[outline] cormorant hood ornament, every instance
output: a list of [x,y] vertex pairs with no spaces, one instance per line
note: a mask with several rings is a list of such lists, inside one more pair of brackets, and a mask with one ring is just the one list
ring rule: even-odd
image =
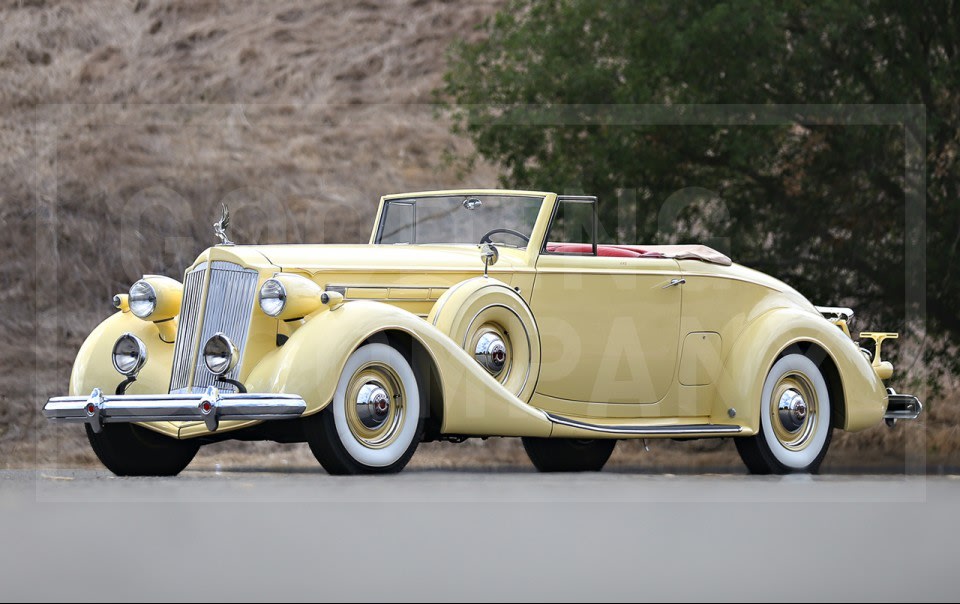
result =
[[221,203],[221,218],[213,224],[215,234],[220,240],[220,245],[234,245],[234,243],[227,238],[226,231],[230,223],[230,216],[229,211],[225,203]]

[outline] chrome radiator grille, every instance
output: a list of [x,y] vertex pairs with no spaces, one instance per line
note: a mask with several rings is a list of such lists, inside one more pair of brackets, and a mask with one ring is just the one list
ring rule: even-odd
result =
[[184,283],[183,294],[178,327],[175,343],[170,388],[171,392],[182,391],[188,387],[191,376],[190,370],[195,343],[197,326],[200,318],[200,308],[207,270],[207,263],[203,263],[187,274]]
[[[210,265],[202,264],[189,273],[185,280],[183,298],[174,353],[170,392],[179,392],[201,390],[215,382],[215,377],[207,368],[203,360],[201,350],[204,343],[216,333],[221,332],[231,339],[240,351],[240,362],[224,377],[236,379],[242,365],[243,353],[248,335],[258,279],[258,272],[229,262],[215,261]],[[230,391],[232,387],[220,382],[216,385],[223,390]]]

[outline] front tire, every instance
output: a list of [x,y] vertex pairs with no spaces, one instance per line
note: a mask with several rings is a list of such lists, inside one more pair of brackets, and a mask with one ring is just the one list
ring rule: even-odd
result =
[[611,439],[582,440],[576,439],[523,437],[522,442],[525,450],[536,469],[541,472],[597,472],[601,470],[611,455],[618,441]]
[[313,454],[328,473],[336,475],[396,473],[403,469],[412,456],[422,438],[424,425],[419,389],[413,369],[405,357],[393,347],[379,343],[371,343],[358,348],[348,358],[336,388],[333,400],[323,411],[304,419],[307,440]]
[[85,426],[88,439],[97,457],[106,468],[118,476],[175,476],[188,466],[199,450],[199,442],[195,440],[177,440],[133,424],[105,424],[99,433],[93,431],[89,424]]
[[763,386],[760,409],[760,430],[756,436],[734,439],[741,458],[752,474],[817,473],[828,449],[832,435],[831,403],[826,382],[817,365],[803,354],[793,353],[781,357],[770,370]]

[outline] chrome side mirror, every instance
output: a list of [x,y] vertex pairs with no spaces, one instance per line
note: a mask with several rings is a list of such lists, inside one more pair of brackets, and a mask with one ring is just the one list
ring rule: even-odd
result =
[[487,276],[489,267],[495,265],[499,258],[499,253],[497,247],[491,243],[485,243],[480,246],[480,251],[481,259],[484,264],[484,276]]

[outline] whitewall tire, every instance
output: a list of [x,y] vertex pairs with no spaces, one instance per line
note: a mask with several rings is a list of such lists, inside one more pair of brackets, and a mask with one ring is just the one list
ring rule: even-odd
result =
[[801,353],[791,353],[779,358],[769,371],[762,388],[760,406],[760,430],[756,436],[735,439],[738,451],[750,471],[756,474],[783,474],[797,472],[816,473],[830,445],[832,430],[829,389],[821,371],[811,359]]
[[423,435],[420,391],[413,368],[401,352],[387,344],[371,343],[360,347],[350,355],[340,376],[332,402],[321,412],[307,419],[306,427],[308,443],[319,462],[331,474],[390,473],[400,471],[412,456]]

